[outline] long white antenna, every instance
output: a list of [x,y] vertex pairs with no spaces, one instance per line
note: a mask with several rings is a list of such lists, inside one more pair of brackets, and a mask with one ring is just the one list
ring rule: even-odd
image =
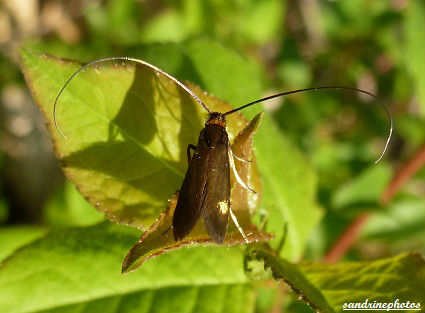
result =
[[66,140],[67,138],[60,129],[57,123],[56,116],[56,110],[58,101],[63,92],[72,79],[80,72],[86,68],[94,64],[109,61],[129,61],[141,64],[147,66],[152,69],[156,71],[170,79],[182,88],[194,98],[208,113],[212,113],[210,109],[204,104],[200,98],[181,82],[172,76],[163,71],[155,66],[146,62],[135,58],[129,57],[108,57],[106,58],[101,58],[86,64],[79,69],[74,73],[70,77],[63,86],[59,92],[55,100],[53,110],[53,118],[55,127],[62,137],[63,136]]

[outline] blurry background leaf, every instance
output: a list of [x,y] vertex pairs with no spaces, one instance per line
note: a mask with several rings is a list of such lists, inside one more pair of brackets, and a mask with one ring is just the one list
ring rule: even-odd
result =
[[[321,218],[321,211],[315,203],[316,183],[316,176],[313,170],[302,155],[290,141],[278,132],[276,125],[266,116],[256,138],[256,144],[258,159],[259,169],[263,176],[264,192],[263,199],[263,205],[267,212],[266,221],[266,231],[275,234],[275,239],[271,242],[276,249],[279,245],[285,235],[285,243],[282,250],[281,255],[293,260],[298,259],[303,253],[308,237]],[[287,226],[287,233],[284,232]]]
[[44,217],[47,224],[54,227],[77,226],[85,226],[97,223],[103,220],[103,214],[95,210],[93,206],[85,200],[72,183],[66,182],[63,189],[53,194],[52,196],[46,204],[44,213]]
[[400,116],[397,126],[399,136],[408,141],[411,146],[412,147],[408,147],[413,151],[419,148],[425,141],[425,124],[422,119],[418,116],[408,115]]
[[425,33],[422,31],[425,27],[425,4],[420,1],[414,1],[406,12],[406,17],[404,30],[406,39],[406,53],[405,58],[406,66],[416,82],[415,87],[416,93],[418,98],[419,110],[423,118],[425,115],[425,61],[422,53],[425,49]]
[[381,195],[389,181],[391,177],[391,171],[389,167],[384,164],[378,164],[362,172],[354,178],[348,183],[342,186],[334,192],[333,205],[334,207],[340,210],[350,206],[361,205],[377,206]]
[[243,14],[237,14],[240,20],[241,34],[245,36],[249,40],[258,44],[262,44],[266,43],[279,33],[281,32],[280,27],[281,20],[284,13],[284,2],[273,0],[267,0],[263,1],[247,1],[244,7],[241,6]]
[[408,197],[401,197],[395,201],[384,211],[379,211],[370,219],[365,227],[363,234],[363,239],[375,240],[377,239],[388,244],[393,243],[399,246],[404,246],[404,249],[418,250],[424,252],[425,242],[425,199],[418,199],[412,196]]

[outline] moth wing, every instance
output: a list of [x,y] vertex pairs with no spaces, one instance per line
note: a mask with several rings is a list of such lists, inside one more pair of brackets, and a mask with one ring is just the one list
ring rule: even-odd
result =
[[206,199],[207,194],[205,191],[207,188],[209,149],[205,142],[200,140],[197,147],[196,151],[189,162],[189,166],[179,193],[177,204],[173,216],[173,229],[174,237],[176,241],[184,238],[192,230],[199,218],[203,207],[203,203]]
[[210,127],[210,133],[216,138],[222,138],[216,143],[214,148],[210,148],[205,138],[206,129],[202,130],[196,150],[191,160],[180,191],[173,218],[173,229],[175,240],[179,240],[185,237],[193,228],[201,215],[202,215],[207,231],[210,236],[216,243],[221,244],[224,240],[225,234],[227,229],[230,201],[230,174],[228,154],[229,146],[227,133],[224,128]]
[[208,173],[206,193],[205,200],[201,212],[205,225],[207,231],[213,241],[219,244],[223,243],[227,229],[230,204],[230,173],[228,153],[229,146],[228,141],[218,144],[211,154],[210,164]]

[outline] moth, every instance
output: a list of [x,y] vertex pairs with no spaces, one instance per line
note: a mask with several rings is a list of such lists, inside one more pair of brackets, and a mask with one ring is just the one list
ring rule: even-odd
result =
[[[215,243],[220,244],[224,242],[230,215],[237,228],[246,242],[248,242],[247,237],[232,211],[230,199],[231,195],[230,175],[232,170],[238,183],[244,188],[254,192],[239,176],[234,163],[234,157],[243,162],[249,162],[248,160],[244,160],[233,154],[226,129],[226,117],[245,108],[271,99],[301,92],[329,89],[337,89],[358,92],[365,94],[379,100],[376,96],[367,91],[351,87],[327,86],[307,88],[288,91],[276,94],[256,100],[224,113],[211,111],[208,107],[199,97],[180,81],[153,65],[138,59],[127,57],[111,57],[95,60],[81,67],[68,79],[56,97],[53,108],[54,125],[61,135],[66,138],[57,125],[56,116],[56,109],[59,98],[69,83],[79,72],[96,63],[111,61],[124,61],[133,62],[150,68],[160,75],[163,75],[178,85],[192,97],[209,113],[204,126],[200,133],[197,145],[189,143],[187,149],[188,167],[180,190],[171,225],[175,241],[182,240],[188,235],[200,218],[202,218],[207,232],[210,237]],[[390,124],[389,135],[382,153],[377,162],[383,157],[391,139],[393,126],[392,118],[385,104],[380,102],[389,118]],[[193,156],[190,150],[194,151]]]
[[[200,133],[197,147],[189,143],[187,152],[189,165],[179,194],[173,217],[172,225],[174,237],[176,241],[184,238],[192,229],[201,216],[203,220],[207,231],[214,242],[221,244],[224,240],[228,224],[228,218],[230,214],[236,226],[243,237],[247,242],[247,238],[231,209],[230,196],[230,173],[232,169],[237,182],[250,191],[255,192],[246,185],[239,176],[235,166],[226,128],[226,113],[210,112],[204,127]],[[195,150],[192,158],[190,150]]]

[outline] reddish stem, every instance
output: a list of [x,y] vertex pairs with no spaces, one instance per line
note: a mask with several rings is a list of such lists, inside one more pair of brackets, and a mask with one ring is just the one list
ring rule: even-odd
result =
[[[380,197],[380,204],[383,206],[387,205],[401,188],[416,172],[420,170],[425,163],[425,145],[401,168],[393,178]],[[358,238],[363,227],[369,218],[370,217],[370,213],[362,213],[354,219],[352,223],[347,227],[343,233],[328,252],[324,258],[324,262],[332,263],[337,262],[351,248]]]
[[328,263],[334,263],[338,261],[353,245],[357,239],[362,229],[366,222],[370,218],[369,213],[362,213],[353,220],[351,224],[347,227],[343,233],[336,242],[331,248],[325,256],[324,261]]
[[407,164],[403,167],[398,172],[383,193],[380,199],[380,204],[384,205],[388,204],[405,183],[417,172],[422,168],[425,162],[425,144],[413,157],[413,158],[409,160]]

